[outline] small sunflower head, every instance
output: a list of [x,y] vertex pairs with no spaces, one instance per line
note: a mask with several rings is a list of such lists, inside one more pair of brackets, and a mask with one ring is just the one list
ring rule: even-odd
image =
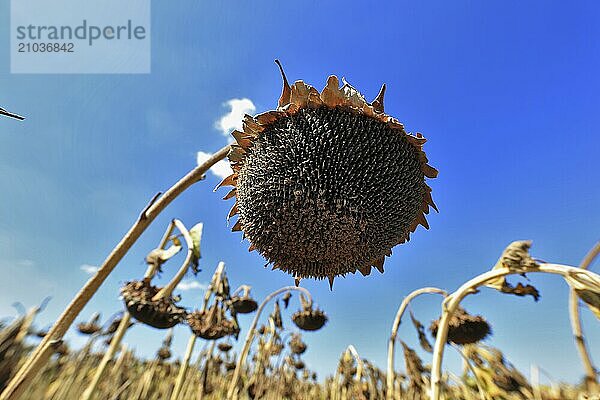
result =
[[299,370],[303,370],[305,367],[305,363],[301,360],[295,360],[293,364],[295,368],[295,369]]
[[232,361],[228,361],[226,362],[225,363],[225,368],[227,371],[231,371],[235,370],[236,366],[236,363]]
[[[122,320],[122,315],[118,317],[113,319],[108,326],[105,331],[104,334],[109,335],[111,335],[115,333],[120,325]],[[134,323],[133,322],[129,322],[128,327],[130,327],[134,325]]]
[[338,77],[330,76],[322,92],[298,80],[290,88],[284,74],[284,88],[276,110],[244,119],[243,130],[231,133],[236,141],[228,157],[234,172],[220,184],[235,187],[224,199],[237,198],[228,216],[240,215],[232,230],[242,231],[251,244],[250,249],[255,249],[277,268],[299,278],[309,277],[323,279],[358,271],[367,276],[373,266],[383,273],[384,259],[395,245],[406,242],[419,224],[429,228],[425,216],[434,205],[426,178],[434,178],[438,172],[429,165],[421,146],[426,142],[421,134],[408,134],[400,122],[384,113],[383,100],[385,85],[375,100],[369,104],[355,88],[345,82],[340,89]]
[[223,352],[225,353],[229,352],[232,348],[232,346],[230,343],[226,342],[220,342],[218,345],[218,349]]
[[230,303],[231,307],[235,310],[236,313],[241,314],[248,314],[253,312],[259,307],[256,301],[248,295],[242,296],[235,296],[231,298]]
[[164,361],[170,358],[172,354],[170,348],[165,346],[161,346],[158,351],[157,354],[158,359],[162,361]]
[[126,283],[121,292],[125,305],[129,313],[137,320],[145,324],[158,329],[168,329],[182,322],[185,318],[187,314],[185,309],[176,305],[175,300],[172,296],[164,297],[157,300],[152,299],[161,290],[144,280],[142,281],[133,281]]
[[297,327],[303,330],[308,331],[315,331],[320,330],[324,326],[328,319],[325,313],[321,310],[317,309],[313,309],[311,305],[298,311],[292,315],[292,320]]
[[296,334],[295,333],[289,343],[292,354],[300,355],[302,354],[306,351],[307,347],[306,343],[303,342],[300,335]]
[[99,313],[95,313],[90,320],[90,321],[77,324],[77,328],[78,332],[84,335],[91,335],[96,333],[102,330],[102,327],[99,325],[100,315]]
[[208,310],[200,311],[195,311],[189,314],[187,318],[187,322],[193,333],[197,336],[206,340],[215,340],[220,339],[226,336],[237,336],[239,333],[239,328],[235,320],[227,318],[223,309],[223,308],[218,305],[213,305]]
[[[447,341],[459,345],[471,344],[479,342],[488,336],[491,332],[491,328],[485,318],[479,315],[475,316],[468,313],[462,308],[459,307],[450,319],[448,329]],[[434,337],[437,335],[439,320],[434,320],[429,329]]]

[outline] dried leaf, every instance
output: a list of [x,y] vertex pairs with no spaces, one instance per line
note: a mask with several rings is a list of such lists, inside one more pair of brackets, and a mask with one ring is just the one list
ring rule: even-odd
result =
[[415,318],[412,312],[413,311],[410,311],[410,315],[413,325],[417,331],[420,344],[424,351],[431,353],[433,352],[433,348],[427,338],[423,324]]
[[[527,268],[534,268],[538,266],[538,263],[529,255],[529,249],[531,246],[531,241],[514,241],[506,248],[492,270],[509,269],[510,271],[525,272]],[[486,286],[487,286],[506,293],[514,293],[510,290],[516,289],[508,284],[505,277],[501,277],[487,283]]]
[[192,266],[192,270],[195,275],[199,272],[199,260],[201,256],[200,251],[200,245],[203,227],[203,223],[199,223],[190,229],[189,233],[192,239],[193,246],[192,250],[193,254],[191,262]]
[[516,287],[514,287],[506,281],[505,281],[503,285],[499,290],[504,293],[513,294],[517,296],[525,296],[529,295],[533,297],[536,302],[540,299],[540,293],[534,286],[530,285],[523,285],[522,283],[518,283]]

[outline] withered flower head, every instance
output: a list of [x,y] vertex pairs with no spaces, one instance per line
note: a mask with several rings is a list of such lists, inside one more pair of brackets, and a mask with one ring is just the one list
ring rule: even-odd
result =
[[301,336],[297,334],[294,334],[291,339],[289,344],[292,353],[298,355],[302,354],[306,351],[307,347],[307,345],[301,340]]
[[317,309],[313,309],[311,305],[310,307],[305,307],[292,315],[292,320],[297,327],[303,330],[308,331],[315,331],[320,329],[324,326],[328,319],[325,313],[321,310]]
[[224,342],[220,342],[218,345],[218,349],[223,352],[227,353],[228,352],[232,349],[232,345],[230,343]]
[[242,314],[246,314],[254,312],[258,307],[257,302],[248,295],[242,296],[235,296],[231,298],[230,302],[231,306],[235,311],[237,313]]
[[157,353],[157,355],[158,359],[162,361],[166,360],[170,358],[172,354],[170,348],[164,345],[160,347]]
[[345,82],[340,89],[338,77],[330,76],[322,92],[298,80],[290,87],[282,71],[284,87],[277,109],[253,117],[245,116],[243,130],[231,133],[237,142],[228,156],[234,172],[220,184],[235,187],[224,199],[237,198],[228,216],[240,215],[232,231],[242,231],[251,244],[250,249],[257,249],[273,266],[298,278],[311,277],[322,279],[359,271],[367,276],[373,266],[383,273],[384,259],[395,245],[406,242],[419,224],[429,228],[425,216],[434,205],[426,178],[435,178],[438,172],[429,165],[422,147],[426,140],[421,134],[410,135],[398,120],[384,113],[383,99],[385,84],[375,100],[369,104],[355,88]]
[[216,340],[227,336],[239,334],[239,328],[234,320],[227,319],[223,308],[217,305],[213,305],[208,310],[200,311],[195,311],[189,314],[187,318],[188,324],[195,335],[206,340]]
[[225,363],[225,368],[227,371],[231,371],[235,370],[236,366],[236,363],[232,361],[229,361]]
[[[464,309],[459,307],[450,319],[448,329],[447,341],[459,345],[471,344],[481,341],[491,333],[491,328],[487,321],[480,315],[474,316],[467,313]],[[432,322],[429,329],[434,337],[437,335],[439,319]]]
[[[109,335],[110,335],[114,334],[117,330],[122,320],[122,316],[119,316],[111,321],[109,325],[106,329],[104,333],[104,334]],[[129,322],[128,327],[130,327],[134,325],[134,323],[133,322]]]
[[296,360],[294,363],[294,367],[298,370],[303,370],[305,367],[305,363],[301,360]]
[[97,313],[96,312],[88,322],[82,322],[77,324],[77,329],[79,333],[86,335],[91,335],[98,332],[103,328],[99,324],[100,314]]
[[153,301],[153,297],[161,290],[145,281],[130,281],[120,290],[126,307],[129,312],[134,318],[143,323],[158,329],[165,329],[173,327],[184,320],[187,314],[185,309],[176,305],[175,300],[172,296],[164,297]]

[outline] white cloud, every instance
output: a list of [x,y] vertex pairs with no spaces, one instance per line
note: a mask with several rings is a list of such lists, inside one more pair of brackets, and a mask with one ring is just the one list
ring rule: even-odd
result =
[[[232,174],[233,172],[230,166],[228,161],[225,160],[221,160],[211,167],[210,171],[219,178],[223,179]],[[197,161],[198,165],[204,162],[212,156],[212,154],[200,151],[197,154]]]
[[23,267],[33,267],[35,264],[35,262],[31,260],[27,259],[22,259],[18,261],[17,262],[18,266]]
[[84,264],[80,266],[80,269],[86,273],[92,275],[90,274],[94,274],[100,269],[98,268],[100,267],[87,264]]
[[207,290],[208,286],[208,284],[206,283],[202,283],[195,280],[189,279],[188,280],[184,280],[179,283],[177,287],[177,289],[184,291],[194,290],[198,289],[199,290]]
[[227,137],[230,142],[234,140],[233,139],[230,134],[234,129],[241,130],[243,117],[246,114],[252,114],[255,112],[256,108],[253,102],[247,98],[240,99],[231,99],[224,103],[224,106],[230,106],[230,112],[224,115],[215,124],[216,128],[220,130],[223,135]]

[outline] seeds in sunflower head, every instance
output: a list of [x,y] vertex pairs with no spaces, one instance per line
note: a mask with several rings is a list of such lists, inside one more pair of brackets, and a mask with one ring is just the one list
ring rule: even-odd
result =
[[239,328],[234,320],[227,319],[225,314],[223,308],[217,305],[213,305],[208,310],[200,311],[195,311],[187,315],[187,322],[193,333],[197,336],[206,340],[216,340],[228,336],[237,336],[239,333]]
[[239,219],[232,229],[242,231],[251,244],[251,250],[256,249],[274,266],[298,278],[311,277],[321,279],[358,272],[368,276],[372,266],[383,272],[384,259],[395,245],[404,243],[420,224],[428,228],[425,216],[434,205],[430,189],[424,179],[436,177],[437,171],[427,164],[427,158],[422,149],[425,139],[419,134],[409,136],[401,123],[383,112],[383,90],[371,105],[358,91],[346,83],[340,89],[337,77],[330,77],[322,93],[299,80],[290,88],[284,74],[284,89],[277,109],[254,117],[246,116],[242,130],[231,133],[237,141],[232,147],[229,157],[234,173],[221,183],[235,187],[225,198],[237,197],[229,217],[239,213]]
[[[468,313],[462,308],[459,307],[452,316],[449,322],[448,329],[447,342],[459,345],[471,344],[481,341],[491,333],[491,328],[487,321],[481,315],[474,316]],[[434,337],[437,335],[439,320],[434,320],[429,329]]]
[[126,283],[121,292],[125,305],[130,314],[137,320],[145,324],[158,329],[165,329],[170,328],[182,322],[185,318],[187,314],[185,309],[176,305],[175,300],[172,296],[163,297],[157,300],[153,300],[153,297],[161,290],[145,280],[141,281],[133,281]]

